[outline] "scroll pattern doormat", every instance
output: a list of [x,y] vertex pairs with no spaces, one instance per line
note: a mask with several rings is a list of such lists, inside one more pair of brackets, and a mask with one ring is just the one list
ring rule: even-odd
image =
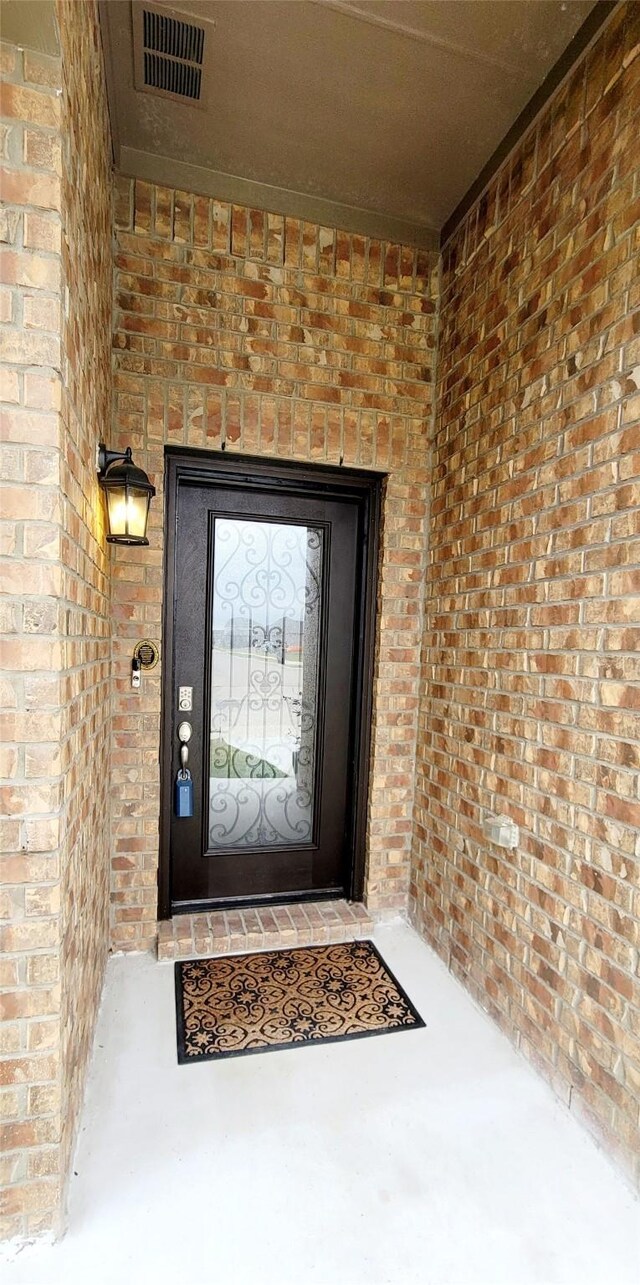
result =
[[424,1022],[370,941],[356,941],[343,944],[303,947],[175,963],[178,1062],[187,1063],[319,1043],[354,1039],[425,1026]]

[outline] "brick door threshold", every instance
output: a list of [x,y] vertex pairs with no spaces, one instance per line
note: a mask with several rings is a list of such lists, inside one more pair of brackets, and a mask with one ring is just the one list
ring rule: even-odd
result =
[[374,922],[363,904],[338,900],[313,903],[295,903],[264,908],[226,911],[178,916],[158,924],[158,961],[166,961],[316,944],[329,944],[366,937],[373,930]]

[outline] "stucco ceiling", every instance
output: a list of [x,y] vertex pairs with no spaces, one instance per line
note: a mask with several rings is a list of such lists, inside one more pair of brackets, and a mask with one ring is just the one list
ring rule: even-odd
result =
[[13,0],[3,0],[0,9],[0,32],[4,41],[26,47],[45,54],[54,56],[59,54],[59,42],[54,0]]
[[425,244],[440,229],[593,7],[593,0],[286,0],[188,0],[165,6],[170,13],[205,24],[207,49],[206,109],[139,91],[134,86],[131,3],[127,0],[102,0],[101,13],[108,62],[116,166],[125,173],[380,235],[404,236]]

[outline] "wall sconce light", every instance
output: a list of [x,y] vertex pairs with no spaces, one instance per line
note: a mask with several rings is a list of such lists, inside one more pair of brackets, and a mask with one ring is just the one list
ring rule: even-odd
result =
[[150,502],[156,492],[146,473],[133,463],[131,448],[127,447],[125,452],[110,452],[102,442],[98,449],[98,482],[106,494],[108,527],[107,542],[125,545],[149,545],[146,534]]

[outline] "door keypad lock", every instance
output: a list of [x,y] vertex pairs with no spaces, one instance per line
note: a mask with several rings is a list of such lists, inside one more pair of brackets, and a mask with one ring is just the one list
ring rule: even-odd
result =
[[178,708],[180,712],[188,712],[192,711],[193,705],[193,686],[180,686],[178,690]]

